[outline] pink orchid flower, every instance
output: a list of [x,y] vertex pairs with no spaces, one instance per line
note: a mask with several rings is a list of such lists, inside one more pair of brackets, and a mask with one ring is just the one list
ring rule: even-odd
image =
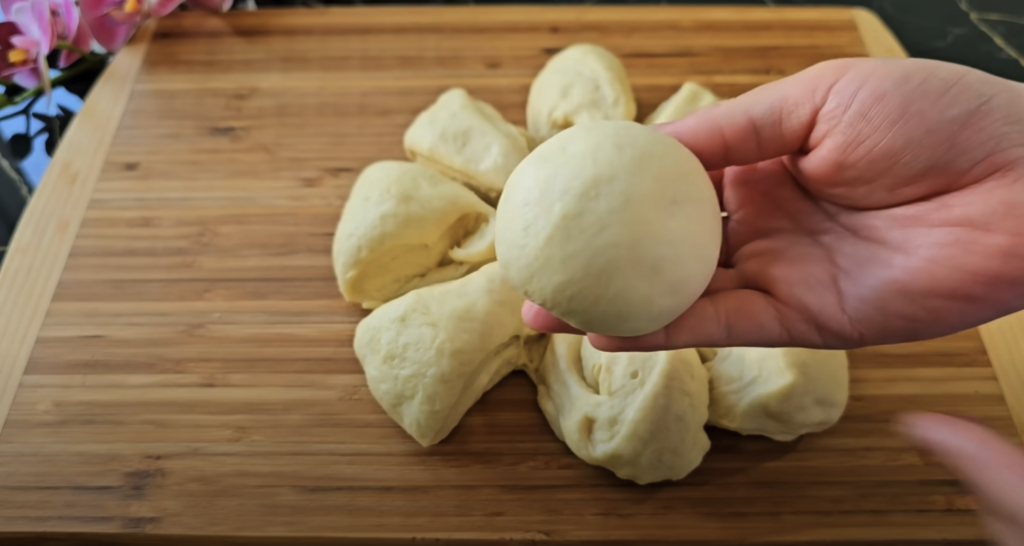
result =
[[[81,0],[81,8],[82,16],[97,42],[109,51],[116,51],[123,47],[142,23],[149,19],[162,17],[174,11],[184,0]],[[190,7],[204,11],[227,12],[234,0],[186,0]]]
[[[87,35],[85,40],[78,37],[81,22],[78,9],[74,0],[47,0],[54,37],[57,41],[71,43],[84,50],[91,49],[91,35]],[[15,6],[28,2],[30,0],[0,0],[0,9],[8,20],[12,20]],[[65,67],[76,59],[78,55],[68,51],[62,53],[59,67]]]
[[24,0],[13,6],[8,17],[10,21],[2,24],[3,28],[0,38],[0,77],[10,78],[17,84],[26,88],[32,88],[49,82],[48,67],[46,57],[53,48],[56,41],[49,6],[47,0]]
[[[89,52],[92,48],[92,43],[93,37],[89,28],[84,19],[79,19],[77,23],[77,29],[69,43],[79,50]],[[59,63],[59,68],[67,67],[80,57],[78,52],[71,50],[65,50],[61,52]]]
[[216,13],[225,13],[231,9],[234,0],[186,0],[186,3],[190,8],[198,10]]
[[81,0],[81,13],[96,41],[108,51],[116,51],[123,47],[142,23],[151,18],[163,17],[178,7],[183,0]]

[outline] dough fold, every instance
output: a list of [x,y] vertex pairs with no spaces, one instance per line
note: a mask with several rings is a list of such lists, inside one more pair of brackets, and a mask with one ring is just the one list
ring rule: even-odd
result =
[[381,161],[368,166],[356,180],[337,226],[332,249],[334,270],[344,299],[371,309],[417,288],[461,277],[483,264],[494,260],[494,209],[467,188],[421,165],[403,161]]
[[553,335],[541,364],[527,368],[538,388],[538,402],[555,434],[579,457],[590,464],[605,467],[620,477],[642,484],[683,478],[699,465],[711,444],[703,428],[708,416],[708,375],[693,349],[654,353],[605,353],[595,350],[583,336]]
[[383,305],[360,322],[356,330],[353,348],[365,372],[370,391],[389,416],[423,446],[436,444],[446,437],[469,409],[483,394],[514,369],[526,366],[544,338],[528,329],[519,317],[523,298],[502,277],[496,264],[489,264],[464,278],[414,291]]
[[407,155],[414,160],[435,169],[445,175],[465,184],[495,203],[510,173],[529,152],[530,146],[524,131],[506,121],[497,110],[488,104],[474,98],[463,88],[453,88],[441,94],[433,104],[420,113],[405,133],[403,142]]
[[636,115],[636,102],[624,68],[620,60],[608,50],[594,44],[575,44],[560,51],[550,59],[536,76],[530,87],[527,104],[527,129],[538,144],[546,140],[562,130],[581,123],[605,120],[633,120]]
[[721,101],[721,99],[708,89],[694,82],[686,82],[670,97],[658,106],[645,120],[645,124],[649,125],[669,122],[681,119],[701,109]]
[[712,357],[706,365],[711,382],[709,424],[748,435],[763,435],[778,441],[790,441],[801,435],[825,430],[836,423],[844,412],[848,397],[849,385],[848,360],[844,351],[829,351],[798,348],[757,348],[741,347],[720,349],[715,352],[702,352],[705,358]]

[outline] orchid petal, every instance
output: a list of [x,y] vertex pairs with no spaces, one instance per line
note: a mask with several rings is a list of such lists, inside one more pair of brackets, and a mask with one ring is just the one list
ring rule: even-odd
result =
[[45,49],[44,55],[50,52],[55,45],[55,37],[53,33],[50,10],[47,0],[25,0],[17,4],[12,8],[11,21],[17,24],[23,35],[33,38],[38,41],[40,49]]
[[10,41],[11,45],[15,48],[22,49],[35,54],[41,49],[41,45],[37,39],[33,37],[23,34],[11,36]]
[[13,12],[13,8],[16,4],[26,1],[24,0],[0,0],[0,10],[8,21],[11,17]]
[[0,48],[2,48],[9,42],[10,38],[22,33],[15,23],[8,21],[4,21],[0,23]]
[[233,0],[186,0],[188,6],[194,9],[217,13],[224,13],[230,10],[233,4]]
[[76,32],[80,27],[80,15],[75,0],[49,0],[49,4],[51,12],[63,25],[65,32],[63,36],[57,36],[58,39],[64,40],[70,42],[74,39]]
[[101,46],[108,52],[114,52],[124,46],[142,22],[142,15],[137,15],[124,21],[120,21],[111,16],[109,12],[121,3],[117,0],[81,0],[81,10],[82,18],[86,23],[92,35]]
[[[77,29],[71,42],[72,45],[84,51],[90,51],[92,48],[92,42],[93,38],[89,28],[84,19],[80,19],[78,25]],[[81,57],[76,51],[64,50],[61,54],[59,61],[59,68],[67,67]]]
[[21,32],[17,25],[8,21],[0,22],[0,77],[5,79],[15,72],[23,68],[11,62],[8,55],[11,49],[15,47],[10,41],[16,36],[19,36]]
[[45,58],[46,54],[53,50],[56,45],[56,36],[54,32],[51,12],[48,1],[44,0],[29,0],[30,7],[31,5],[33,18],[37,24],[39,33],[37,37],[45,51],[41,54]]
[[26,89],[32,89],[42,84],[39,72],[37,67],[33,66],[33,67],[15,72],[11,78],[14,83]]
[[150,12],[152,16],[158,18],[163,17],[174,11],[176,9],[183,3],[183,0],[151,0],[150,7]]

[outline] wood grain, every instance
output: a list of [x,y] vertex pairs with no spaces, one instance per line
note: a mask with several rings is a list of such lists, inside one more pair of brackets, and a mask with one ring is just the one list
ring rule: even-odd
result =
[[0,317],[0,432],[2,430],[39,330],[46,314],[101,168],[144,59],[153,29],[153,25],[146,25],[115,59],[94,86],[89,101],[85,104],[64,136],[64,141],[50,163],[36,193],[23,214],[0,273],[0,308],[5,311]]
[[[638,487],[579,461],[554,437],[536,406],[534,388],[516,373],[489,392],[442,444],[423,450],[388,419],[370,395],[351,347],[353,329],[364,312],[340,300],[328,258],[333,228],[354,178],[370,161],[402,157],[401,134],[414,115],[448,86],[460,85],[522,124],[528,83],[552,52],[578,41],[597,41],[623,57],[644,116],[688,78],[730,97],[828,58],[890,52],[859,12],[841,8],[494,8],[403,8],[237,12],[221,18],[186,12],[160,22],[109,151],[77,161],[106,158],[68,254],[61,274],[42,326],[30,333],[32,352],[0,438],[0,542],[7,544],[395,544],[424,539],[444,543],[693,544],[980,544],[974,501],[943,468],[921,457],[891,430],[890,419],[901,410],[934,410],[969,416],[1010,434],[1015,426],[977,330],[925,343],[870,348],[851,353],[851,399],[844,420],[830,430],[788,444],[712,430],[712,450],[701,467],[681,483]],[[23,231],[23,246],[44,245],[42,231]]]

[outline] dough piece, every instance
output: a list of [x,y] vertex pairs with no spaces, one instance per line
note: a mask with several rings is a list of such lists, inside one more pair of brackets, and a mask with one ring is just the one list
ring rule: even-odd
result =
[[359,303],[370,309],[417,288],[461,277],[480,265],[494,260],[493,237],[494,209],[465,187],[423,166],[403,161],[381,161],[368,166],[355,182],[338,224],[333,245],[333,262],[340,289],[346,300]]
[[685,82],[678,91],[665,101],[644,121],[649,125],[679,120],[701,109],[721,101],[715,94],[706,88],[694,82]]
[[716,191],[699,160],[676,140],[638,123],[623,121],[602,121],[572,127],[543,143],[518,166],[508,181],[497,215],[496,248],[499,263],[508,280],[528,299],[582,331],[615,336],[637,336],[660,329],[684,312],[705,290],[716,268],[721,245],[722,223]]
[[702,363],[706,364],[711,361],[717,356],[719,349],[715,348],[697,348],[696,351],[697,351]]
[[454,88],[442,93],[436,101],[419,115],[405,133],[404,146],[409,157],[469,186],[495,203],[511,171],[529,152],[529,144],[523,130],[505,121],[499,112],[488,104],[475,99],[462,88]]
[[444,439],[479,398],[512,370],[527,364],[529,344],[537,342],[537,336],[522,323],[519,313],[523,300],[503,279],[496,264],[488,264],[465,278],[417,290],[383,305],[358,324],[354,341],[355,352],[364,369],[371,393],[390,416],[417,441],[424,446],[435,444]]
[[703,428],[708,416],[708,381],[706,372],[693,349],[652,353],[604,353],[596,350],[581,336],[553,335],[541,365],[528,369],[537,385],[539,404],[555,434],[579,457],[587,463],[607,468],[620,477],[642,484],[683,478],[699,465],[711,444]]
[[797,348],[743,348],[721,348],[707,366],[711,383],[711,399],[709,424],[741,433],[763,435],[779,441],[789,441],[803,434],[821,431],[835,424],[844,412],[848,397],[849,382],[847,357],[845,351],[828,351]]
[[561,51],[551,58],[534,79],[529,91],[527,106],[527,128],[537,142],[541,143],[562,130],[580,123],[603,120],[633,120],[636,115],[636,102],[623,65],[615,55],[600,46],[589,44],[575,44]]

